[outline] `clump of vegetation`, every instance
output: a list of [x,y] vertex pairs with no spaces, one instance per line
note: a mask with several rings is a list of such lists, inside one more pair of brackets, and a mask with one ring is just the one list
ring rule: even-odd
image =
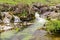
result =
[[58,34],[60,33],[60,21],[58,20],[51,20],[53,21],[48,21],[48,23],[46,25],[47,30],[49,33]]
[[15,30],[16,32],[20,31],[20,28],[15,28]]
[[0,3],[7,3],[12,4],[16,4],[20,2],[22,2],[28,4],[32,4],[32,2],[40,2],[45,4],[46,3],[50,4],[51,6],[53,2],[53,4],[57,3],[60,3],[60,0],[3,0],[5,1],[1,0],[0,1]]

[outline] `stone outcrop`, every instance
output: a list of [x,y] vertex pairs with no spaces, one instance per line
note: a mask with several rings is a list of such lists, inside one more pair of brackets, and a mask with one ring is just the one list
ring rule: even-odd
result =
[[[48,15],[52,15],[49,17],[53,17],[51,16],[55,15],[55,12],[57,16],[59,12],[59,14],[60,14],[59,10],[60,12],[60,4],[52,6],[46,5],[48,4],[37,3],[33,3],[30,5],[22,3],[20,3],[16,5],[12,5],[5,3],[1,4],[0,5],[0,13],[3,12],[9,12],[13,15],[19,16],[23,22],[24,19],[26,21],[34,19],[35,17],[34,18],[35,12],[39,12],[40,15],[42,16],[42,15],[47,18]],[[60,16],[56,17],[59,18],[59,17]],[[2,18],[0,18],[0,19],[4,19]],[[1,15],[0,14],[0,16],[1,16]],[[8,16],[8,15],[7,14],[7,16]]]

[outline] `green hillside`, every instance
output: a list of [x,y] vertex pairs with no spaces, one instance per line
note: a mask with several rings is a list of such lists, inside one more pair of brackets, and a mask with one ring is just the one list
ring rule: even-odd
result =
[[60,0],[0,0],[0,3],[7,3],[12,4],[16,4],[20,2],[27,3],[27,4],[31,4],[33,2],[40,2],[46,4],[55,4],[60,3]]

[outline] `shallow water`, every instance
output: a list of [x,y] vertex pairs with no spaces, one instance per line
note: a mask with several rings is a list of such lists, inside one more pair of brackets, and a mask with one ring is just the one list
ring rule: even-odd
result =
[[6,31],[0,34],[0,40],[60,40],[60,37],[58,37],[52,36],[47,34],[47,31],[43,30],[37,30],[38,28],[42,28],[44,24],[42,21],[42,23],[40,22],[35,20],[34,24],[30,26],[27,26],[29,27],[24,29],[24,30],[17,32],[14,30]]

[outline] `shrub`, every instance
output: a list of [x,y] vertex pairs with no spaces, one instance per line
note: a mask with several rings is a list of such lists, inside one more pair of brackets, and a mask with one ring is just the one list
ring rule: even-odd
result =
[[53,21],[48,21],[48,23],[46,25],[47,31],[55,34],[56,33],[60,33],[59,29],[60,31],[60,21],[58,20],[51,20]]

